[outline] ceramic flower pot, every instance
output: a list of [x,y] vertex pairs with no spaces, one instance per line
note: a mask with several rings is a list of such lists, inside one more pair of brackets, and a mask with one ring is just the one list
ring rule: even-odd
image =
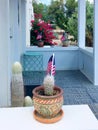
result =
[[42,86],[38,86],[40,87],[36,87],[33,91],[33,97],[34,107],[37,112],[43,117],[47,117],[45,118],[50,117],[48,118],[54,117],[59,113],[63,104],[63,90],[60,88],[56,86],[54,88],[54,95],[52,96],[45,96],[44,93],[44,87]]

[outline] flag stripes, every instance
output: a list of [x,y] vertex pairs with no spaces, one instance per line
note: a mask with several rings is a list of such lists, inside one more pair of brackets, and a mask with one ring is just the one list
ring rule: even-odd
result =
[[47,70],[47,74],[50,74],[54,76],[55,74],[55,60],[54,53],[50,58],[48,62]]

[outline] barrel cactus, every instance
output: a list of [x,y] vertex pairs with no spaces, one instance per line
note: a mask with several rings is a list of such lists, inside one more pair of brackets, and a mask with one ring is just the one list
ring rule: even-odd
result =
[[44,90],[45,95],[50,96],[54,95],[53,94],[54,86],[55,83],[54,78],[53,76],[48,74],[49,75],[45,75],[47,76],[45,77],[43,82]]
[[26,96],[24,99],[24,106],[32,106],[33,105],[33,101],[31,97],[30,96]]

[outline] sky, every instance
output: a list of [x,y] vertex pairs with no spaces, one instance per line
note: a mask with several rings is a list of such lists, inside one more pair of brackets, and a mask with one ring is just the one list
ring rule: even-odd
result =
[[[51,1],[52,0],[39,0],[44,4],[49,5]],[[89,0],[87,1],[93,2],[95,0]]]
[[44,4],[49,5],[51,1],[52,0],[39,0]]

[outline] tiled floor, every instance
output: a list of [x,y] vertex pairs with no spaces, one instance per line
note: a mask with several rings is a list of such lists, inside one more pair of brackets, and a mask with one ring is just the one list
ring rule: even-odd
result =
[[[98,86],[94,86],[80,71],[76,70],[77,71],[57,71],[55,77],[55,84],[63,88],[64,92],[64,104],[68,105],[69,104],[73,105],[74,104],[88,104],[91,109],[97,118],[98,120]],[[25,85],[41,85],[43,81],[43,77],[45,76],[45,72],[25,72],[24,74],[23,72],[24,84]]]

